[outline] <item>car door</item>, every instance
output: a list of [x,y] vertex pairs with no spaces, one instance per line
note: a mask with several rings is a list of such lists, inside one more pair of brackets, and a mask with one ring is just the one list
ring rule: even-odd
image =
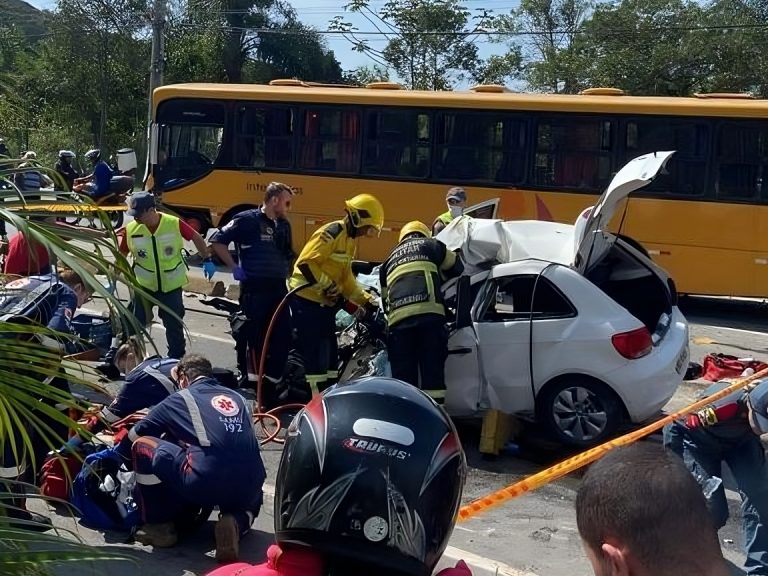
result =
[[463,215],[469,216],[473,218],[484,219],[496,219],[497,217],[500,198],[494,198],[468,207],[463,210]]

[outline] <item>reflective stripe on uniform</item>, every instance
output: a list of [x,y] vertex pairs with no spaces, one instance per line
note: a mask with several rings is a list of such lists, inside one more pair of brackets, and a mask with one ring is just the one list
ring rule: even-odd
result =
[[140,437],[136,431],[135,428],[131,428],[131,429],[128,434],[128,438],[133,442],[134,442]]
[[163,385],[169,395],[173,394],[175,391],[175,386],[173,382],[166,375],[160,371],[154,368],[150,367],[146,367],[142,369],[144,373],[154,378]]
[[0,467],[0,478],[15,479],[22,475],[26,469],[26,465],[22,464],[18,466],[6,467]]
[[340,376],[338,370],[328,370],[326,373],[327,379],[336,379]]
[[424,390],[425,393],[436,401],[445,399],[446,395],[446,390]]
[[310,387],[312,395],[314,396],[319,394],[319,384],[326,382],[328,379],[327,375],[323,374],[324,375],[307,375],[306,379]]
[[201,447],[209,447],[211,444],[208,438],[200,411],[194,398],[189,390],[185,388],[179,392],[186,404],[190,414],[190,418],[194,428],[198,441]]
[[152,474],[141,474],[143,473],[135,473],[135,477],[137,484],[145,485],[145,486],[161,484],[163,482],[156,475]]

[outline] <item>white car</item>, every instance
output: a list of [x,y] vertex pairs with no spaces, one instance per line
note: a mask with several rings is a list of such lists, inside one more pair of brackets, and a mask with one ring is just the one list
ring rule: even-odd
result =
[[658,414],[680,385],[688,364],[688,323],[677,306],[674,282],[635,244],[605,230],[612,216],[630,193],[648,184],[663,167],[673,152],[659,152],[635,158],[621,169],[593,208],[585,210],[574,225],[537,221],[506,221],[458,218],[437,237],[453,250],[461,250],[468,274],[445,289],[447,299],[456,296],[456,324],[449,338],[446,366],[446,409],[453,416],[473,416],[491,408],[538,420],[561,442],[584,447],[603,441],[627,421],[638,424]]

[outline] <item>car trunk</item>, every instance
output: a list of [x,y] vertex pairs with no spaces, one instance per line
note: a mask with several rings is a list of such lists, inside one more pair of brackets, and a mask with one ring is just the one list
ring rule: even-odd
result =
[[621,241],[616,241],[602,258],[586,271],[585,276],[611,298],[644,324],[654,337],[655,344],[664,336],[669,323],[675,296],[664,275],[657,272],[653,267],[633,254],[633,249],[629,248]]

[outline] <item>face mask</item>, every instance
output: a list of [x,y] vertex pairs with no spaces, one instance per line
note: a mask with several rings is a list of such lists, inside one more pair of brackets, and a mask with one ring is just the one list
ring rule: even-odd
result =
[[450,205],[448,206],[450,214],[453,218],[457,218],[463,214],[463,207],[456,205]]

